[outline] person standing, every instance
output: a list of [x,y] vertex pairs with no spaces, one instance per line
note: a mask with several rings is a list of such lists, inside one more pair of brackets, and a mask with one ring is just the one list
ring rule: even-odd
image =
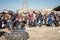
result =
[[37,14],[34,10],[33,12],[33,18],[34,22],[33,20],[33,26],[36,26],[37,24],[36,14]]
[[42,27],[43,23],[43,16],[41,12],[39,10],[40,18],[39,16],[40,22],[40,27]]
[[30,12],[29,17],[29,27],[31,27],[33,22],[33,16],[32,12]]

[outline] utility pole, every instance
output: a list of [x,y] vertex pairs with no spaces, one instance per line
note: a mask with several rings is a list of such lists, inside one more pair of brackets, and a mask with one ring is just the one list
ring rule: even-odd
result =
[[23,0],[22,3],[22,16],[24,16],[24,11],[28,11],[29,7],[28,9],[28,0]]

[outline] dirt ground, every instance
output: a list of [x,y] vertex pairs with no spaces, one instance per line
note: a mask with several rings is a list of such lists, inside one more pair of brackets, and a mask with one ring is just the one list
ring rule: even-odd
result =
[[41,28],[37,26],[38,27],[29,28],[25,28],[28,30],[29,36],[30,36],[28,40],[60,40],[60,27],[47,27],[45,26],[41,27]]
[[[26,27],[27,31],[29,34],[29,39],[27,40],[60,40],[60,27],[49,27],[43,26],[41,27],[38,26],[34,27],[30,27],[32,28]],[[4,40],[6,39],[2,36],[1,38],[0,36],[0,40]]]

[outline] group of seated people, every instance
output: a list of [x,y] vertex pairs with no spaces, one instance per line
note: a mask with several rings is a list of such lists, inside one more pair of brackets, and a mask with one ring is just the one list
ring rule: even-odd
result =
[[4,12],[1,12],[0,15],[0,28],[8,28],[10,30],[25,30],[25,17],[20,16],[18,13],[18,12],[13,14],[13,12],[6,12],[8,13]]
[[40,11],[36,12],[35,11],[31,12],[27,12],[27,15],[23,16],[21,15],[23,14],[18,13],[18,10],[16,13],[12,12],[6,12],[8,13],[4,12],[1,12],[0,15],[0,28],[8,28],[10,30],[14,29],[15,31],[16,29],[21,30],[19,29],[25,30],[25,24],[29,25],[29,27],[33,27],[34,25],[34,27],[38,25],[41,27],[43,26],[41,25],[52,26],[50,27],[56,26],[56,27],[60,26],[60,15],[56,13],[55,15],[54,12],[52,12],[48,14],[47,13],[43,15]]

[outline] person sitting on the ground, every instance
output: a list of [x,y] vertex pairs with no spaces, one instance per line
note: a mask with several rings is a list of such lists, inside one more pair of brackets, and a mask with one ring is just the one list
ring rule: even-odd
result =
[[25,23],[24,19],[19,17],[19,19],[16,24],[15,31],[21,31],[21,30],[25,31]]
[[10,30],[14,29],[13,28],[13,26],[12,15],[9,13],[6,14],[7,20],[6,18],[7,22],[7,28]]

